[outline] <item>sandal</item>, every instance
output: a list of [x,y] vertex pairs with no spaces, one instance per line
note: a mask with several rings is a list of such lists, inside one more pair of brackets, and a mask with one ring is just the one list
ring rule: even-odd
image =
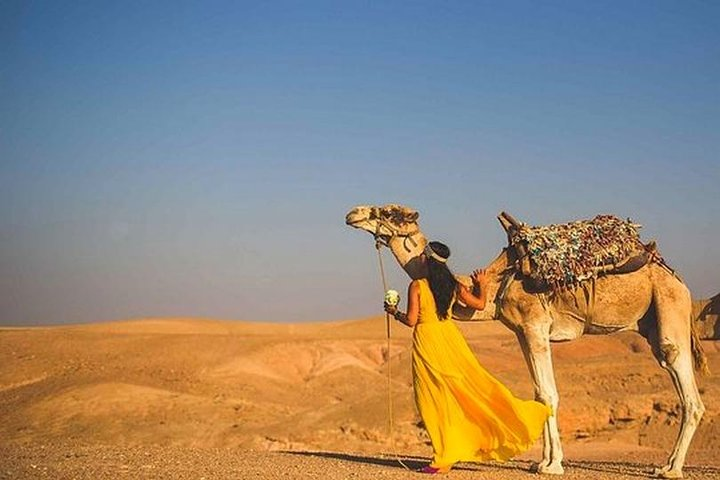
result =
[[418,470],[419,473],[432,474],[444,474],[449,472],[451,468],[451,466],[443,467],[434,467],[430,465],[428,465]]

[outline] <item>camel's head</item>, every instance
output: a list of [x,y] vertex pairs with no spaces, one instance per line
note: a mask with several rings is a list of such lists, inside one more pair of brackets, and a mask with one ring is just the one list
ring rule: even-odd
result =
[[401,266],[412,279],[421,278],[427,275],[424,263],[421,259],[422,250],[427,242],[424,236],[420,231],[417,221],[419,215],[417,211],[401,205],[393,204],[389,204],[382,206],[358,206],[352,209],[346,216],[346,225],[366,231],[372,234],[376,241],[376,246],[383,245],[388,246]]
[[367,231],[375,236],[386,240],[391,237],[398,235],[410,235],[418,230],[417,220],[419,216],[418,212],[412,209],[401,205],[393,204],[388,204],[383,206],[355,206],[346,216],[346,224],[352,227]]

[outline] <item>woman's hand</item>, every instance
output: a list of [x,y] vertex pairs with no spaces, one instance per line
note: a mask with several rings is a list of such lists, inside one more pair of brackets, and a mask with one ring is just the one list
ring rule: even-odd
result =
[[469,307],[478,310],[482,310],[485,308],[487,300],[487,284],[489,283],[489,279],[484,269],[478,269],[472,272],[471,277],[474,286],[475,287],[471,290],[464,286],[455,291],[459,294],[460,301]]
[[471,278],[474,285],[482,290],[487,284],[489,280],[487,275],[485,269],[478,269],[473,271]]
[[397,306],[388,304],[389,303],[384,303],[384,308],[385,312],[393,316],[394,316],[397,311]]

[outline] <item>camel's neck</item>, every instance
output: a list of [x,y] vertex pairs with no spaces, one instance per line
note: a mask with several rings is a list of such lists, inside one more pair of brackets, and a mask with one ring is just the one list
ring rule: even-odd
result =
[[509,264],[509,260],[507,252],[507,249],[503,249],[500,254],[496,257],[486,269],[486,273],[491,276],[491,280],[495,280],[499,281],[503,273],[507,268]]
[[416,279],[426,277],[426,270],[420,259],[420,255],[427,243],[427,239],[420,231],[409,236],[396,236],[389,240],[389,247],[399,264],[411,279]]
[[494,316],[496,312],[496,306],[495,301],[503,279],[504,272],[506,271],[508,264],[508,257],[505,249],[503,249],[499,255],[487,266],[485,270],[489,281],[487,287],[488,288],[487,295],[487,305],[484,312],[481,316]]
[[[422,232],[418,230],[418,232],[410,236],[397,236],[392,238],[389,242],[389,247],[399,264],[411,279],[415,279],[422,278],[427,276],[426,268],[420,259],[420,255],[428,241]],[[490,276],[490,282],[499,284],[502,273],[506,270],[509,261],[506,249],[503,249],[500,254],[496,257],[486,269],[486,273]],[[496,291],[498,285],[494,285]]]

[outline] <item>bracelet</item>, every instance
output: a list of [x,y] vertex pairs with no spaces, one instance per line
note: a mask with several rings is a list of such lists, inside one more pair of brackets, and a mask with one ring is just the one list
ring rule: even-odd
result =
[[403,318],[404,320],[406,318],[406,314],[398,310],[393,315],[396,320],[403,322]]

